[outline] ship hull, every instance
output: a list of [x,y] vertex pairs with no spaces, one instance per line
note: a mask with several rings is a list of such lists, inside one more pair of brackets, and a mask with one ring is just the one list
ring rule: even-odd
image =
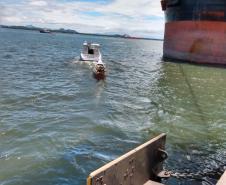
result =
[[165,28],[164,43],[163,54],[164,58],[180,60],[185,61],[202,64],[215,64],[226,65],[226,0],[207,0],[203,1],[199,0],[161,0],[166,3],[164,8],[166,20]]
[[202,64],[226,64],[226,22],[204,21],[177,21],[175,22],[170,22],[166,23],[164,45],[163,52],[164,58],[174,59],[192,62]]

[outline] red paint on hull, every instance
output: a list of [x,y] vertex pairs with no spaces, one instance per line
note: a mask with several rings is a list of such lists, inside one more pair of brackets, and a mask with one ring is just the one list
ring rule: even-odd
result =
[[165,58],[168,58],[188,61],[196,63],[217,64],[226,65],[226,22],[202,21],[176,21],[172,22],[166,23],[165,27],[164,48],[163,54]]

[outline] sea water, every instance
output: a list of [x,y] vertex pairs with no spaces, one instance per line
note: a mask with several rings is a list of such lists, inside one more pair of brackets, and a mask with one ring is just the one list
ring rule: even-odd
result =
[[[165,168],[181,172],[187,171],[196,172],[208,170],[212,170],[214,175],[195,179],[169,179],[166,184],[181,184],[185,185],[196,184],[215,184],[226,163],[226,69],[222,68],[198,66],[180,63],[169,63],[162,60],[163,41],[133,40],[115,38],[62,34],[42,34],[38,32],[6,29],[0,29],[0,185],[81,185],[86,183],[86,178],[90,172],[130,150],[153,137],[163,132],[167,134],[167,143],[166,147],[169,157],[165,164]],[[104,62],[109,70],[105,81],[97,81],[92,76],[92,71],[89,65],[77,61],[84,40],[100,43]]]

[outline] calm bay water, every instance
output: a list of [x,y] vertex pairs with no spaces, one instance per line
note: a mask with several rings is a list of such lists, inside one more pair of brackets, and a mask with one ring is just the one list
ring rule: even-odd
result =
[[[217,172],[223,172],[226,161],[226,69],[210,67],[206,67],[184,64],[166,63],[162,61],[162,41],[152,41],[130,40],[110,38],[61,34],[41,34],[37,32],[16,30],[0,29],[0,169],[0,185],[54,185],[82,185],[90,172],[113,159],[162,132],[167,133],[167,150],[170,156],[165,165],[167,169],[175,169],[179,171],[189,170],[193,172],[211,169],[215,175],[193,180],[187,179],[183,180],[169,179],[166,184],[214,184],[219,176]],[[103,60],[108,68],[108,75],[105,82],[93,79],[90,68],[87,64],[82,64],[76,61],[84,40],[97,42],[102,45]]]

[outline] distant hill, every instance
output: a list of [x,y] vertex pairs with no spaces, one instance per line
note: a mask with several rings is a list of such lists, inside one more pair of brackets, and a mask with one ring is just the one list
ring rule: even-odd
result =
[[91,33],[81,33],[71,29],[66,29],[62,28],[58,29],[50,29],[46,28],[36,27],[32,25],[22,26],[12,26],[0,25],[0,27],[5,28],[12,29],[16,29],[29,30],[38,31],[44,33],[58,33],[75,34],[87,35],[96,36],[101,36],[110,37],[119,38],[132,39],[136,39],[153,40],[157,40],[162,41],[162,39],[148,38],[138,37],[134,37],[127,34],[109,34]]
[[30,30],[35,30],[39,31],[41,29],[37,27],[25,26],[11,26],[1,25],[2,28],[8,28],[13,29],[17,29]]
[[64,33],[74,34],[78,34],[78,32],[74,30],[61,28],[62,29],[52,29],[36,27],[31,25],[25,26],[11,26],[1,25],[2,28],[16,29],[31,30],[37,31],[48,30],[49,32]]

